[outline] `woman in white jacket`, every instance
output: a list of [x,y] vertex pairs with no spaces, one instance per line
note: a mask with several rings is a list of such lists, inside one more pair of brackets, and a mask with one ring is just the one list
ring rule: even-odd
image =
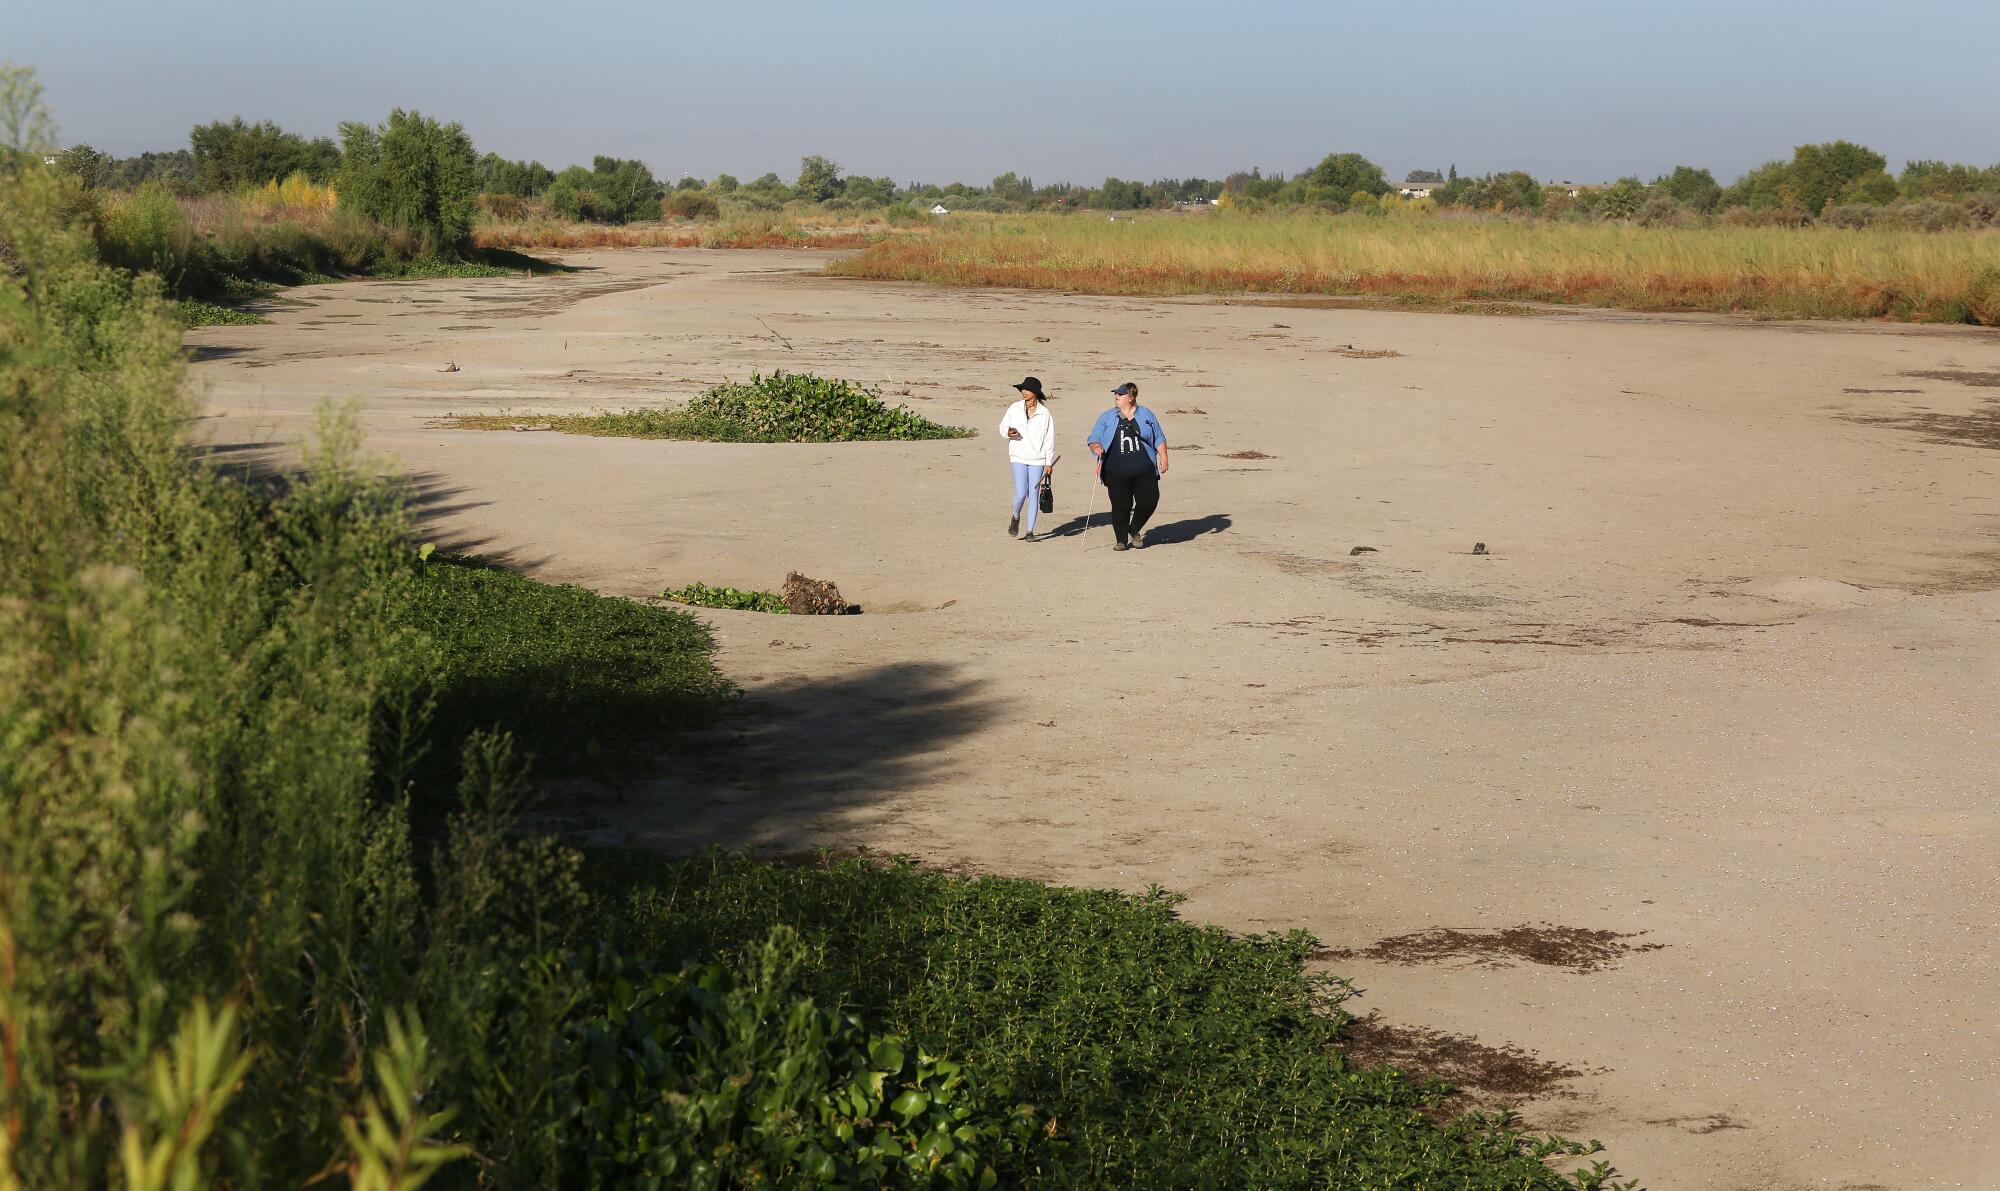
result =
[[1036,541],[1035,528],[1039,502],[1039,489],[1043,476],[1051,472],[1055,461],[1056,439],[1053,419],[1046,406],[1047,398],[1037,377],[1029,376],[1014,387],[1021,397],[1009,406],[999,424],[999,432],[1007,441],[1013,484],[1013,497],[1008,531],[1011,537],[1020,531],[1024,502],[1026,513],[1026,532],[1019,535],[1021,541]]

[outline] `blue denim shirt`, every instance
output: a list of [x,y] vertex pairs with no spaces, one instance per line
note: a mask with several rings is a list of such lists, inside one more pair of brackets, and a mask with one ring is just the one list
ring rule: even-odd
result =
[[[1158,472],[1159,449],[1167,445],[1165,433],[1156,415],[1144,405],[1136,405],[1132,416],[1139,429],[1140,434],[1152,455],[1155,472]],[[1100,415],[1086,440],[1087,444],[1108,448],[1116,429],[1119,415],[1115,406]]]

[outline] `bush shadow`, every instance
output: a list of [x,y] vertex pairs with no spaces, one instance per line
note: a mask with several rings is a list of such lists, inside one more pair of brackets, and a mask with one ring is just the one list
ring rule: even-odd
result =
[[779,683],[751,694],[711,732],[692,734],[679,749],[660,758],[663,773],[615,791],[575,791],[586,798],[574,827],[592,843],[638,845],[671,853],[693,852],[712,846],[786,852],[853,844],[853,830],[867,822],[868,814],[950,772],[949,746],[997,718],[1004,710],[982,681],[964,679],[951,664],[923,662],[877,665],[837,678]]

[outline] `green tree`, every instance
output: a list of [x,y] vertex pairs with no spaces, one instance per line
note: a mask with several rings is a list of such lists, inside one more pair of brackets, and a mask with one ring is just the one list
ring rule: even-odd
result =
[[146,151],[135,157],[113,159],[103,185],[112,189],[134,190],[150,181],[157,181],[178,193],[186,193],[194,188],[196,174],[191,152],[186,148],[162,152]]
[[1372,197],[1386,192],[1389,188],[1380,167],[1357,153],[1338,153],[1329,155],[1314,167],[1306,177],[1312,184],[1344,194],[1365,192]]
[[330,138],[309,138],[285,131],[271,121],[248,124],[240,117],[197,126],[189,134],[198,187],[208,191],[228,190],[282,179],[301,172],[316,182],[328,182],[341,166],[341,153]]
[[720,194],[731,194],[740,187],[741,183],[734,175],[723,173],[718,174],[713,184],[715,191]]
[[113,159],[86,144],[80,144],[64,150],[58,157],[57,166],[72,175],[86,189],[93,189],[105,185],[110,177]]
[[644,162],[601,156],[595,158],[591,169],[573,165],[555,176],[543,195],[544,201],[566,219],[618,224],[660,216],[663,191]]
[[555,178],[553,172],[537,161],[511,161],[489,152],[479,159],[479,188],[482,193],[511,195],[527,198],[539,196]]
[[1446,179],[1444,175],[1437,171],[1425,169],[1411,170],[1406,176],[1406,181],[1413,183],[1429,183],[1436,184],[1443,183]]
[[1136,209],[1143,204],[1143,185],[1136,181],[1125,181],[1112,177],[1107,177],[1099,191],[1098,206],[1108,210],[1127,210]]
[[1857,144],[1843,141],[1796,146],[1787,179],[1795,186],[1800,201],[1810,213],[1816,215],[1831,201],[1856,182],[1884,172],[1886,160],[1882,155]]
[[[1719,204],[1725,207],[1746,207],[1756,210],[1766,210],[1786,204],[1791,171],[1788,163],[1781,161],[1770,161],[1746,173],[1723,192]],[[1795,202],[1796,196],[1794,192],[1791,197]]]
[[45,154],[53,151],[57,143],[57,129],[43,99],[43,88],[33,67],[0,60],[0,150],[7,151],[9,159],[26,154]]
[[1706,212],[1714,210],[1722,195],[1722,190],[1709,170],[1678,165],[1671,174],[1660,179],[1655,184],[1676,202],[1692,210]]
[[816,154],[803,157],[795,189],[799,197],[816,202],[824,202],[841,194],[842,183],[839,164],[830,158]]
[[350,121],[341,125],[342,155],[339,183],[342,205],[416,235],[427,255],[454,254],[468,242],[472,226],[479,181],[478,163],[469,137],[458,123],[443,124],[399,107],[381,127]]
[[1605,189],[1597,196],[1596,207],[1599,216],[1608,219],[1629,219],[1636,215],[1645,196],[1645,186],[1635,177],[1624,177]]

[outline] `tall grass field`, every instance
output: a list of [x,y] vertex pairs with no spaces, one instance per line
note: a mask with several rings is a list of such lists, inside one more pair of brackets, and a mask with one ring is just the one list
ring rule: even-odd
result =
[[1264,293],[1296,295],[1373,295],[1449,300],[1513,300],[1809,318],[1881,318],[2000,325],[2000,232],[1980,230],[1937,232],[1885,228],[1661,227],[1471,218],[1221,213],[1106,219],[1087,216],[1033,216],[956,219],[928,234],[887,238],[827,267],[835,275],[973,286],[1005,286],[1122,294]]

